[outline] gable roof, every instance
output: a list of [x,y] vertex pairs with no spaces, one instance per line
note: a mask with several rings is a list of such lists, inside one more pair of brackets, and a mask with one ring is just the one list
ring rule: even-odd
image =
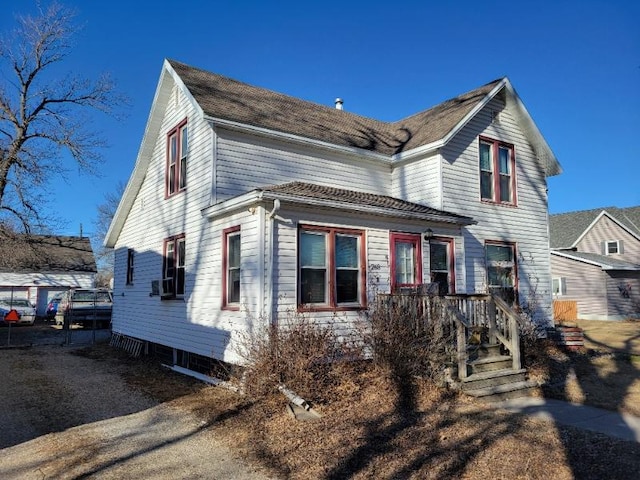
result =
[[581,262],[586,263],[600,267],[603,270],[627,270],[640,271],[640,265],[608,256],[584,252],[568,251],[551,251],[552,255],[558,256]]
[[640,206],[626,208],[610,207],[556,214],[549,216],[550,244],[551,249],[569,249],[574,247],[580,239],[586,232],[596,221],[601,215],[606,215],[624,228],[632,234],[640,239]]
[[560,165],[509,81],[506,77],[496,80],[421,112],[396,122],[383,122],[250,85],[173,60],[165,60],[134,169],[105,238],[105,245],[114,246],[145,176],[162,123],[162,116],[174,85],[180,89],[204,118],[217,125],[249,131],[255,133],[359,155],[390,163],[434,151],[445,145],[489,102],[499,94],[504,94],[514,107],[518,122],[533,148],[547,175],[561,174]]
[[205,114],[212,118],[313,139],[332,144],[363,149],[390,156],[440,140],[448,133],[504,79],[499,79],[398,122],[388,123],[307,101],[243,83],[224,76],[189,66],[173,60],[168,61]]
[[87,237],[35,235],[22,235],[14,234],[4,231],[0,231],[0,272],[26,273],[37,272],[84,272],[93,273],[97,272],[95,260],[90,241]]

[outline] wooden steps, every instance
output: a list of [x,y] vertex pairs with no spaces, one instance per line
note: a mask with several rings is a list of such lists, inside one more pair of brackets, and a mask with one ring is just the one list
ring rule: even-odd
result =
[[582,329],[576,325],[572,324],[560,324],[552,328],[547,328],[547,337],[555,341],[560,346],[567,350],[574,351],[582,349],[584,346],[584,334]]
[[498,401],[528,395],[537,384],[526,380],[526,368],[514,369],[511,355],[503,353],[500,345],[479,344],[481,345],[468,345],[467,350],[468,357],[467,366],[468,376],[460,381],[459,387],[465,394],[485,400]]

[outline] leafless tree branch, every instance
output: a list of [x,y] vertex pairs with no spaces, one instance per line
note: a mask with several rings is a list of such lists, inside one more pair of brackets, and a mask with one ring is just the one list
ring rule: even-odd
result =
[[38,4],[38,15],[17,17],[17,28],[12,34],[0,37],[0,186],[0,211],[10,212],[18,218],[23,225],[39,220],[37,195],[32,194],[31,187],[42,185],[51,173],[59,174],[64,172],[61,161],[65,153],[70,155],[81,170],[96,175],[101,160],[100,151],[106,142],[89,127],[89,111],[98,111],[114,116],[119,107],[127,103],[125,98],[116,94],[114,82],[106,74],[94,80],[72,75],[62,76],[56,80],[55,67],[65,60],[73,45],[73,38],[77,31],[74,12],[54,2],[46,10]]

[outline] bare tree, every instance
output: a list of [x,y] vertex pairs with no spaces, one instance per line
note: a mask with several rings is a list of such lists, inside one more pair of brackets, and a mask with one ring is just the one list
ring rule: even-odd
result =
[[75,13],[54,2],[45,10],[38,2],[38,16],[17,16],[17,27],[11,34],[0,37],[0,212],[9,218],[17,219],[24,230],[29,231],[32,225],[42,222],[38,209],[43,201],[42,188],[52,175],[64,175],[65,167],[61,161],[67,152],[83,172],[96,173],[100,159],[99,150],[105,142],[89,128],[89,111],[96,110],[112,115],[116,107],[125,102],[115,91],[113,82],[105,75],[93,80],[70,74],[59,74],[57,69],[71,51],[73,37],[77,31],[74,21]]
[[114,215],[124,191],[126,185],[122,182],[118,182],[115,192],[107,192],[104,198],[104,202],[97,207],[98,216],[94,223],[95,227],[95,232],[92,240],[95,247],[94,250],[98,267],[98,283],[102,286],[108,286],[109,282],[113,275],[114,259],[114,253],[112,249],[104,247],[103,243]]

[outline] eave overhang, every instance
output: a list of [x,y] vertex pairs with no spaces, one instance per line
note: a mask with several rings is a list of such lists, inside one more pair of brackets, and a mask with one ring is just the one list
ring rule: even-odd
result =
[[272,202],[276,200],[300,207],[316,207],[337,210],[352,213],[403,219],[460,225],[469,225],[477,223],[471,218],[449,215],[445,213],[437,214],[433,213],[411,212],[393,208],[367,205],[341,201],[312,198],[306,196],[272,192],[261,190],[255,190],[205,208],[201,211],[203,216],[211,220],[222,217],[264,202]]

